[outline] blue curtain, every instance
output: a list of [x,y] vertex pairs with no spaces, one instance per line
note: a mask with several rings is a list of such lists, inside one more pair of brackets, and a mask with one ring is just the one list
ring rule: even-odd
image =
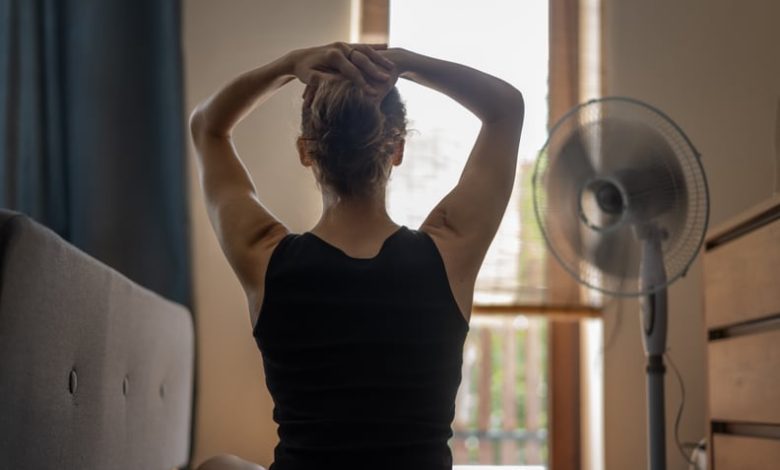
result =
[[190,274],[184,132],[180,7],[179,0],[0,0],[0,206],[23,212],[45,224],[79,248],[163,296],[190,306]]

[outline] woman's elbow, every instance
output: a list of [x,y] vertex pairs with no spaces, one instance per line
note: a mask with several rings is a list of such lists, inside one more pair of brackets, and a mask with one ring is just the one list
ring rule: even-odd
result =
[[229,130],[218,129],[213,124],[210,119],[206,108],[201,104],[194,109],[190,115],[189,120],[189,124],[190,134],[197,148],[203,139],[216,137],[223,138],[229,138],[230,134]]
[[511,87],[511,91],[510,95],[506,101],[508,109],[508,115],[515,119],[522,121],[524,117],[525,107],[524,98],[522,94],[517,88]]
[[189,128],[191,136],[196,143],[203,131],[205,126],[205,117],[203,112],[200,106],[197,106],[192,112],[189,117]]
[[493,112],[487,119],[483,119],[483,123],[505,123],[510,122],[515,123],[523,121],[525,108],[524,99],[522,93],[512,86],[508,86],[506,90],[502,95]]

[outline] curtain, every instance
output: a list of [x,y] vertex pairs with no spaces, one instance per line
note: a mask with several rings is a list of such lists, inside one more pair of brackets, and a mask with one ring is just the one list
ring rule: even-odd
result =
[[140,0],[0,0],[0,206],[23,212],[46,225],[79,248],[112,267],[138,283],[174,301],[190,306],[190,270],[186,190],[181,47],[180,42],[180,5],[178,1]]

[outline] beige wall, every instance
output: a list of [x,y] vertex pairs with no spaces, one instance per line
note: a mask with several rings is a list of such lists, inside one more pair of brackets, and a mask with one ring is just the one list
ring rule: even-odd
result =
[[[775,142],[777,128],[777,108],[780,103],[780,2],[772,0],[605,0],[604,34],[607,94],[632,96],[653,104],[669,114],[686,132],[701,153],[711,192],[711,221],[715,224],[770,196],[773,191],[778,152]],[[605,457],[607,470],[644,468],[646,455],[644,360],[641,345],[636,302],[624,302],[620,313],[616,307],[609,310],[605,329]],[[684,376],[687,398],[680,433],[684,441],[697,440],[706,433],[706,374],[701,282],[701,261],[697,261],[686,278],[671,287],[669,345],[672,356]],[[673,444],[673,422],[680,395],[674,376],[667,370],[667,442],[669,469],[687,469]]]
[[[207,219],[190,147],[190,182],[195,304],[198,352],[198,376],[194,464],[216,453],[229,452],[268,466],[277,440],[276,427],[271,418],[272,403],[264,383],[260,355],[252,338],[246,300],[238,283],[223,256]],[[221,85],[243,71],[271,61],[291,49],[349,39],[350,0],[235,0],[228,2],[208,0],[187,0],[183,3],[184,51],[187,112]],[[321,202],[311,174],[299,164],[294,147],[302,87],[299,83],[288,85],[241,124],[235,134],[236,145],[255,182],[261,199],[274,214],[294,231],[303,231],[316,224],[321,210]]]

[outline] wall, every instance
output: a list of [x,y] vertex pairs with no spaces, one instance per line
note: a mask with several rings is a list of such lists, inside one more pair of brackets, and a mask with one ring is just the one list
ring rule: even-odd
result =
[[[773,190],[778,154],[775,142],[778,127],[777,108],[780,102],[780,3],[772,0],[729,1],[725,0],[605,0],[604,33],[607,94],[631,96],[649,102],[666,112],[684,129],[701,154],[710,185],[712,226],[770,196]],[[624,302],[611,306],[605,326],[605,425],[606,469],[611,470],[646,468],[646,437],[644,363],[636,302]],[[673,358],[683,374],[687,397],[679,435],[685,441],[696,441],[706,433],[706,365],[701,275],[702,267],[699,259],[686,277],[671,288],[669,346]],[[673,423],[680,392],[672,371],[667,369],[667,450],[670,470],[687,468],[673,444]]]
[[[239,284],[225,260],[207,219],[190,144],[190,211],[193,242],[194,294],[198,352],[198,370],[194,464],[216,453],[229,452],[268,467],[277,441],[276,427],[272,420],[272,402],[265,386],[260,355],[253,340],[246,301]],[[292,49],[349,39],[350,21],[350,0],[278,0],[217,2],[210,0],[184,0],[183,5],[184,50],[187,114],[199,102],[236,75],[272,60]],[[300,165],[294,146],[303,87],[298,82],[288,85],[244,121],[235,132],[236,147],[253,177],[262,202],[293,231],[305,231],[317,222],[321,209],[321,200],[310,172]]]

